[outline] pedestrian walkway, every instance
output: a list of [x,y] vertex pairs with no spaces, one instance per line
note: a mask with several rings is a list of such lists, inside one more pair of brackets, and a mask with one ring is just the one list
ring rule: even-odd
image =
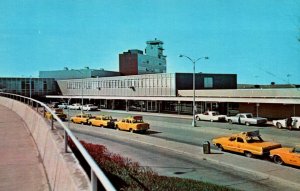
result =
[[0,106],[0,190],[10,191],[11,190],[19,190],[28,191],[37,190],[41,191],[46,190],[50,190],[44,168],[34,141],[22,119],[13,111],[1,105]]

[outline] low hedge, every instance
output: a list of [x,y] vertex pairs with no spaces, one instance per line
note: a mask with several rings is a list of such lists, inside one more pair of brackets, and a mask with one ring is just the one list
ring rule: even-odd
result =
[[[128,158],[125,158],[120,155],[109,152],[105,146],[88,143],[81,141],[81,143],[98,164],[110,180],[117,190],[128,191],[139,190],[148,191],[179,191],[186,190],[193,191],[193,190],[197,191],[201,190],[206,191],[224,191],[235,190],[227,187],[204,182],[188,179],[173,177],[161,176],[148,167],[141,167],[139,163],[135,162]],[[69,145],[73,152],[88,175],[90,176],[90,167],[70,139],[69,141]],[[105,190],[98,181],[99,185],[99,190]]]

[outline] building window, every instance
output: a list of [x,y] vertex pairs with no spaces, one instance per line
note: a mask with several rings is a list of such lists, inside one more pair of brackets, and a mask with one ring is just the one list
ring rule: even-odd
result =
[[213,78],[211,77],[205,77],[204,80],[204,88],[213,88]]
[[47,81],[43,81],[43,90],[46,91],[47,91]]

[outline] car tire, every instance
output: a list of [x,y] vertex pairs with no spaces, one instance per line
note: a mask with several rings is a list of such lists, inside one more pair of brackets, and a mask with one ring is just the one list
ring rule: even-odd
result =
[[218,150],[223,151],[224,151],[224,149],[222,145],[220,144],[217,145],[218,149]]
[[245,122],[246,127],[247,126],[250,126],[251,125],[250,122]]
[[282,128],[282,124],[278,122],[277,121],[276,126],[279,130],[280,129]]
[[120,130],[117,124],[115,127],[116,130]]
[[275,155],[273,158],[274,163],[281,165],[283,164],[283,162],[280,156]]
[[244,154],[246,157],[251,158],[253,157],[253,154],[251,152],[247,151],[245,151]]
[[213,122],[213,119],[211,119],[210,122]]
[[228,122],[230,124],[232,124],[233,123],[231,119],[229,119]]

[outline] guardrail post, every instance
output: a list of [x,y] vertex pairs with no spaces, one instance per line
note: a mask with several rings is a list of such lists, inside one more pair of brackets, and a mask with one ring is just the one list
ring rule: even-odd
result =
[[55,129],[53,128],[54,124],[54,120],[52,115],[51,118],[51,130]]
[[45,107],[43,107],[43,117],[45,117]]
[[91,190],[93,191],[97,191],[97,178],[93,170],[91,168]]
[[68,151],[68,135],[66,131],[64,131],[64,135],[65,149],[65,153],[69,152]]
[[36,111],[38,112],[39,105],[36,101]]

